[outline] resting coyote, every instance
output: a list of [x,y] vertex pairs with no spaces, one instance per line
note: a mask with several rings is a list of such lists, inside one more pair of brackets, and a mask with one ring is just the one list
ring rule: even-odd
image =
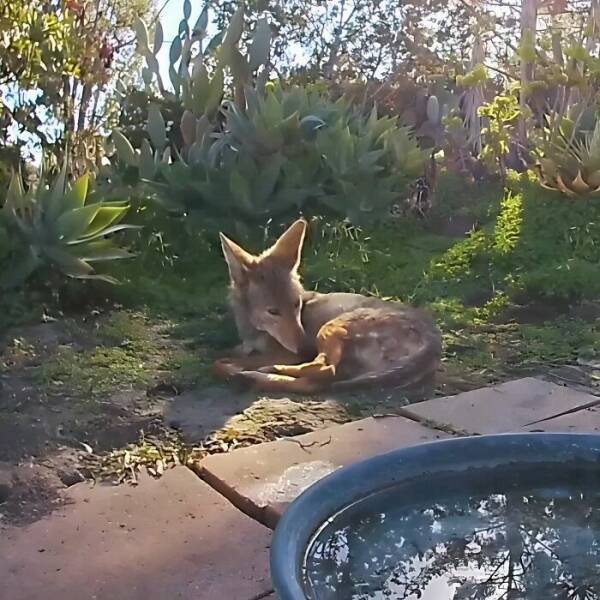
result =
[[242,344],[231,358],[217,360],[214,367],[218,376],[245,379],[260,390],[269,391],[313,392],[323,389],[381,383],[395,387],[410,388],[432,382],[441,357],[441,338],[438,330],[430,318],[418,309],[352,293],[320,293],[303,290],[298,271],[307,225],[304,220],[298,220],[267,250],[259,256],[251,255],[221,233],[222,248],[229,270],[231,284],[230,299]]

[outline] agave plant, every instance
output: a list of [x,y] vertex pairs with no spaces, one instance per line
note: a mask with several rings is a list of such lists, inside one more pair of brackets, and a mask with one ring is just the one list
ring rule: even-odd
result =
[[115,279],[110,276],[96,273],[91,263],[131,257],[129,252],[114,245],[106,236],[135,226],[120,223],[129,208],[127,202],[107,201],[89,202],[90,175],[84,174],[72,185],[67,184],[67,167],[66,162],[51,187],[46,186],[42,167],[39,174],[39,184],[30,186],[26,192],[20,172],[13,174],[4,205],[0,211],[4,231],[10,241],[9,251],[10,267],[1,279],[0,286],[5,288],[17,286],[27,279],[36,269],[44,265],[50,265],[69,277],[85,279],[99,279],[114,283]]
[[247,90],[247,109],[243,110],[234,102],[226,102],[226,129],[229,143],[236,148],[244,149],[260,156],[268,156],[280,151],[287,156],[292,156],[303,147],[303,142],[311,142],[316,139],[318,131],[342,116],[346,109],[341,100],[335,103],[331,102],[324,94],[316,90],[299,87],[282,88],[278,83],[270,82],[265,93],[254,90]]
[[348,114],[326,129],[319,133],[316,143],[325,171],[323,179],[324,194],[320,200],[330,209],[348,218],[354,224],[375,220],[387,215],[390,206],[405,193],[409,183],[422,174],[425,162],[425,154],[407,128],[398,126],[396,119],[385,117],[379,118],[375,107],[367,119],[360,115]]
[[542,187],[559,191],[570,197],[583,196],[600,193],[600,120],[596,119],[595,111],[576,107],[575,111],[571,113],[571,117],[559,116],[555,118],[546,141],[540,145],[538,161],[536,167]]
[[216,138],[204,136],[202,144],[195,144],[186,158],[179,156],[175,162],[160,164],[156,178],[145,182],[156,192],[155,200],[165,209],[188,217],[187,222],[201,223],[204,228],[224,229],[240,235],[243,223],[263,224],[270,219],[297,211],[309,197],[319,195],[318,182],[319,158],[313,146],[301,152],[296,148],[292,159],[279,150],[267,156],[250,150],[250,146],[240,143],[231,136],[224,134]]

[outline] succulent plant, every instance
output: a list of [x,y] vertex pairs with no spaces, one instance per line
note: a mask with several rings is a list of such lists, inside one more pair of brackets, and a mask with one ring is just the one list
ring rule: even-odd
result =
[[[162,26],[157,23],[152,44],[145,24],[140,18],[136,21],[135,28],[139,51],[146,60],[142,75],[147,87],[155,81],[164,100],[179,107],[176,125],[179,129],[181,145],[174,143],[157,103],[150,103],[148,107],[147,138],[136,151],[120,129],[113,130],[112,137],[119,160],[124,166],[137,168],[141,179],[151,180],[157,176],[161,166],[178,157],[192,163],[219,130],[217,116],[226,92],[225,80],[227,72],[232,76],[236,105],[243,113],[246,109],[246,95],[255,94],[254,87],[264,87],[267,64],[269,60],[271,32],[266,16],[258,20],[253,31],[246,56],[241,53],[238,46],[244,29],[243,3],[235,13],[226,31],[218,33],[205,43],[209,17],[206,6],[192,27],[189,22],[190,10],[188,0],[184,4],[184,17],[179,24],[179,32],[171,44],[169,51],[169,77],[173,91],[167,90],[161,77],[157,56],[164,43]],[[118,85],[118,92],[124,97],[126,90]]]
[[313,142],[316,138],[317,132],[328,125],[332,118],[341,114],[342,108],[333,104],[321,94],[294,87],[283,90],[280,86],[273,85],[265,94],[252,90],[247,90],[247,108],[244,112],[235,102],[227,102],[225,106],[227,142],[237,150],[243,149],[259,157],[265,157],[280,152],[289,157],[302,154],[305,149],[305,142]]
[[569,116],[556,116],[546,139],[540,144],[536,166],[541,185],[546,188],[560,191],[569,197],[596,195],[600,192],[600,120],[598,120],[594,109],[575,107]]
[[130,257],[131,253],[114,245],[106,236],[115,232],[134,227],[120,222],[128,210],[127,202],[89,201],[90,176],[86,173],[71,185],[67,184],[67,167],[66,162],[50,188],[46,186],[42,167],[39,174],[39,183],[25,190],[20,172],[13,174],[4,205],[1,210],[3,229],[10,242],[8,251],[11,261],[10,267],[1,279],[0,287],[13,287],[22,283],[39,267],[45,264],[51,265],[70,277],[86,279],[100,279],[111,282],[115,281],[112,277],[96,273],[91,263]]
[[422,174],[425,162],[425,155],[408,128],[398,126],[396,119],[388,117],[379,118],[375,107],[368,118],[350,113],[319,134],[316,144],[326,172],[323,184],[324,192],[321,201],[331,210],[346,217],[355,225],[381,218],[388,213],[390,206],[402,196],[411,181]]
[[[186,128],[190,134],[191,117],[212,120],[216,115],[226,90],[225,85],[226,70],[231,74],[237,92],[236,100],[240,105],[244,95],[244,88],[251,83],[252,76],[265,71],[269,60],[271,35],[270,26],[265,16],[256,22],[246,56],[241,53],[238,46],[244,30],[244,17],[243,2],[234,14],[226,31],[219,32],[205,43],[209,18],[207,5],[194,24],[190,28],[188,2],[184,2],[184,17],[180,22],[178,34],[171,43],[169,51],[169,79],[174,91],[167,90],[161,77],[157,56],[163,45],[163,32],[161,24],[157,23],[153,42],[150,46],[148,31],[143,21],[139,19],[134,23],[139,50],[146,62],[142,75],[147,87],[155,81],[163,97],[170,101],[180,101],[183,110]],[[193,141],[193,136],[188,135],[187,141]],[[214,65],[212,69],[206,67],[210,62]]]
[[[284,87],[276,82],[266,80],[270,43],[270,26],[264,17],[257,21],[244,56],[239,48],[244,26],[244,14],[241,6],[234,15],[225,33],[204,44],[208,15],[205,9],[192,29],[188,24],[189,12],[184,2],[184,18],[170,50],[170,77],[174,92],[166,91],[160,78],[156,56],[162,44],[162,30],[157,28],[151,50],[146,27],[139,21],[136,26],[138,45],[146,60],[144,79],[149,86],[155,79],[162,94],[181,109],[175,121],[181,135],[177,142],[167,127],[158,105],[149,104],[146,137],[136,150],[120,130],[113,131],[112,137],[120,164],[138,171],[139,177],[155,192],[154,197],[165,209],[186,217],[187,225],[200,222],[202,227],[240,228],[243,223],[263,224],[271,219],[306,209],[307,201],[318,210],[332,210],[352,220],[380,217],[395,199],[402,195],[408,182],[421,174],[424,163],[422,154],[407,128],[398,127],[396,119],[378,117],[375,110],[367,119],[341,99],[334,103],[326,92],[315,87]],[[427,112],[439,128],[442,109],[431,99]],[[225,85],[226,75],[230,75],[231,87]]]

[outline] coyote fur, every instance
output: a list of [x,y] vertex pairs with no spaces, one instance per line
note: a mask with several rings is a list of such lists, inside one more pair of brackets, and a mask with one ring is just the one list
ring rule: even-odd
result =
[[215,373],[221,377],[245,380],[259,390],[309,393],[330,388],[336,389],[362,385],[380,384],[403,388],[412,388],[433,381],[441,356],[441,336],[431,318],[419,309],[353,293],[319,293],[303,289],[298,272],[307,223],[301,219],[292,224],[273,246],[258,256],[252,255],[221,233],[221,241],[230,276],[230,301],[242,344],[231,358],[216,360]]

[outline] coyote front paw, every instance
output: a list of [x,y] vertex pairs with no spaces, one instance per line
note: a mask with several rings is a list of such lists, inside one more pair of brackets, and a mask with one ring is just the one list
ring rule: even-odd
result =
[[235,376],[243,371],[243,367],[237,364],[231,359],[224,358],[216,360],[213,364],[213,371],[218,377],[225,378],[230,378]]

